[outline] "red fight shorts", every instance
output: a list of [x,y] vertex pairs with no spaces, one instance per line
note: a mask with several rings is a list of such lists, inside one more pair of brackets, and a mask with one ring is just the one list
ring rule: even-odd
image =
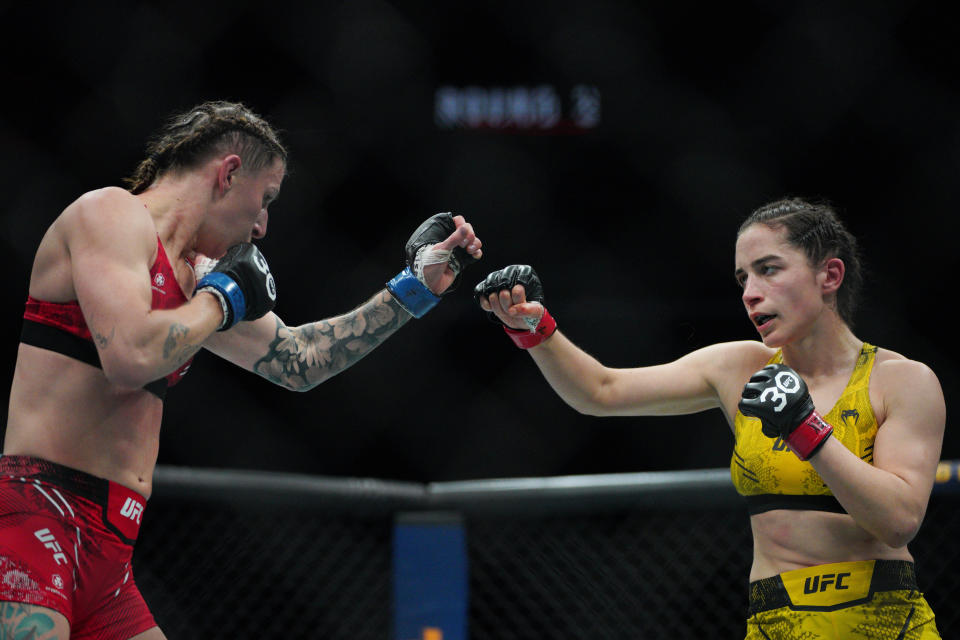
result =
[[134,542],[137,536],[145,503],[143,496],[118,484],[41,459],[22,456],[0,456],[0,600],[47,607],[63,614],[70,622],[72,639],[124,640],[157,626],[133,580],[131,565]]

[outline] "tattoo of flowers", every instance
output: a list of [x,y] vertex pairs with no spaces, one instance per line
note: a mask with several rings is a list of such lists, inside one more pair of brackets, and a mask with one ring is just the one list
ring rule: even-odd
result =
[[276,336],[268,351],[254,366],[254,371],[272,382],[292,389],[307,390],[351,366],[361,359],[409,320],[409,315],[401,312],[391,295],[383,292],[355,310],[341,316],[293,328],[277,323]]
[[21,640],[58,640],[56,635],[46,635],[56,626],[53,620],[47,613],[12,602],[0,602],[0,640]]

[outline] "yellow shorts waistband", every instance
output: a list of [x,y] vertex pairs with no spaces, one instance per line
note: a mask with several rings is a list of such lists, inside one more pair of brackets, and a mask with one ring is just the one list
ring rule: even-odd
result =
[[826,564],[786,572],[775,576],[750,583],[749,614],[785,607],[796,610],[829,611],[868,602],[874,593],[882,591],[907,590],[917,590],[914,563],[906,561],[872,560]]

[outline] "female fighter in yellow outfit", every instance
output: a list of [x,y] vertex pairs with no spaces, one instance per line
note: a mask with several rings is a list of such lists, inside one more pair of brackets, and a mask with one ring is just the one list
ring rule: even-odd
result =
[[720,408],[737,440],[730,465],[736,487],[748,500],[754,544],[747,638],[899,638],[907,640],[939,638],[931,609],[917,589],[908,542],[915,536],[924,517],[942,444],[945,416],[943,395],[936,375],[926,366],[894,352],[866,344],[851,331],[851,318],[862,278],[856,242],[828,205],[787,198],[764,206],[752,213],[740,228],[736,242],[735,275],[742,288],[742,301],[762,340],[713,344],[667,364],[625,369],[606,368],[556,330],[556,323],[544,307],[541,282],[531,267],[515,265],[491,274],[475,290],[482,308],[494,314],[517,345],[526,348],[554,390],[575,409],[589,415],[675,415]]

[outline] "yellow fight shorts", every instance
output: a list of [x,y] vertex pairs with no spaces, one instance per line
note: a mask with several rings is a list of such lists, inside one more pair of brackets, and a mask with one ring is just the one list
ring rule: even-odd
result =
[[939,639],[933,612],[917,587],[913,562],[875,560],[821,565],[787,572],[750,583],[750,590],[746,640],[838,639],[851,640],[918,640]]

